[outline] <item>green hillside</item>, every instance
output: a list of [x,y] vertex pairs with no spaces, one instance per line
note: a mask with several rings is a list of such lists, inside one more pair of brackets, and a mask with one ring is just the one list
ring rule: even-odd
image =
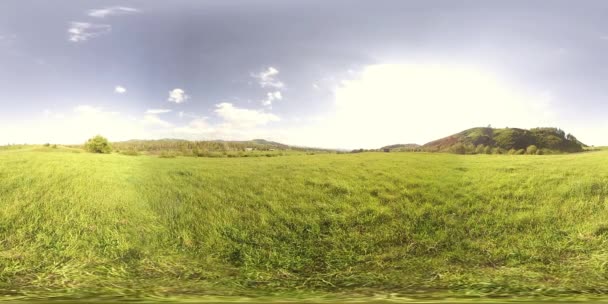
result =
[[458,155],[439,153],[296,154],[272,158],[170,158],[85,153],[76,149],[41,147],[15,147],[0,151],[0,294],[74,297],[94,294],[139,295],[271,295],[308,294],[391,295],[399,296],[448,294],[452,296],[501,295],[600,295],[608,292],[606,261],[608,257],[608,151],[545,156]]
[[422,150],[432,152],[450,152],[460,154],[541,154],[563,153],[582,152],[585,145],[579,141],[572,134],[566,134],[563,130],[556,128],[535,128],[531,129],[505,128],[500,129],[494,128],[472,128],[450,136],[430,142],[422,146]]

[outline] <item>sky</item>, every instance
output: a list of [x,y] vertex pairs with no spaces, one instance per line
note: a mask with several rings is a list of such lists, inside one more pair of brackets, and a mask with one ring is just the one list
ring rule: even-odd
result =
[[0,144],[49,143],[78,144],[99,133],[112,140],[179,138],[194,140],[244,140],[262,138],[292,145],[342,149],[373,148],[402,143],[424,143],[473,127],[559,127],[589,145],[608,145],[608,55],[608,1],[552,1],[320,0],[189,0],[75,1],[2,0],[0,6]]

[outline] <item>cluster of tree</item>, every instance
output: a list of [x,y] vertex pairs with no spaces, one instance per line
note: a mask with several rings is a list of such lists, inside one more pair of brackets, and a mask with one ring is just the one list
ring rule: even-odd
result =
[[55,144],[53,144],[51,145],[50,143],[46,143],[42,146],[46,147],[50,147],[56,149],[59,147]]
[[382,147],[380,150],[384,152],[422,152],[423,150],[421,146],[417,144],[397,144],[395,145],[391,145]]
[[376,152],[379,150],[375,149],[364,149],[360,148],[362,149],[355,149],[350,151],[350,153],[355,153],[372,152]]
[[200,152],[220,152],[257,150],[262,151],[285,150],[289,149],[288,146],[272,142],[258,141],[249,141],[245,142],[235,141],[191,141],[176,139],[163,139],[159,140],[134,140],[112,143],[117,150],[133,150],[143,152],[147,152],[155,154],[165,151],[171,151],[184,154]]
[[183,155],[196,155],[203,156],[210,153],[239,152],[249,152],[256,151],[260,152],[285,151],[314,152],[330,152],[330,150],[304,147],[291,146],[275,142],[259,139],[248,141],[192,141],[176,139],[163,139],[159,140],[133,140],[113,143],[113,147],[120,151],[131,151],[146,152],[150,154],[159,154],[162,152],[171,152]]
[[84,145],[85,150],[92,153],[100,153],[107,154],[112,152],[112,148],[109,142],[106,138],[99,135],[96,136],[88,140]]
[[534,155],[553,154],[557,154],[561,152],[549,149],[540,149],[535,145],[531,145],[523,149],[516,149],[512,148],[508,150],[498,147],[487,146],[482,144],[476,146],[471,144],[467,144],[457,143],[450,147],[450,148],[447,152],[458,154],[497,154],[520,155]]
[[304,152],[308,153],[323,152],[335,152],[330,150],[290,146],[275,142],[259,139],[248,141],[192,141],[176,139],[146,140],[133,140],[121,142],[110,143],[106,138],[98,135],[88,140],[84,145],[84,149],[90,152],[97,153],[110,153],[114,151],[121,154],[128,155],[139,155],[143,153],[168,158],[179,156],[210,157],[239,157],[262,156],[278,156],[283,155],[288,151]]

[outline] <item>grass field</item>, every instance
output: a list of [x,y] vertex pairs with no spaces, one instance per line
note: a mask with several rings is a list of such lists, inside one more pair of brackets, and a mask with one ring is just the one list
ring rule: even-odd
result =
[[161,158],[148,156],[98,155],[65,148],[24,147],[0,151],[0,292],[9,295],[40,295],[81,296],[89,294],[164,295],[390,294],[513,295],[559,295],[600,294],[608,292],[608,151],[550,156],[470,155],[412,153],[382,153],[295,155],[267,158]]

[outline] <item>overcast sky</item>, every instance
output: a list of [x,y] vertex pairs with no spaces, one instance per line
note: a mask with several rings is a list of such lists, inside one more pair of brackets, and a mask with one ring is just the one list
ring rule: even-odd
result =
[[291,144],[333,148],[374,148],[397,143],[424,143],[474,126],[515,127],[558,126],[589,145],[608,145],[608,7],[608,1],[425,1],[231,0],[52,1],[2,0],[0,10],[0,143],[80,143],[98,133],[112,140],[171,138],[236,140],[262,138]]

